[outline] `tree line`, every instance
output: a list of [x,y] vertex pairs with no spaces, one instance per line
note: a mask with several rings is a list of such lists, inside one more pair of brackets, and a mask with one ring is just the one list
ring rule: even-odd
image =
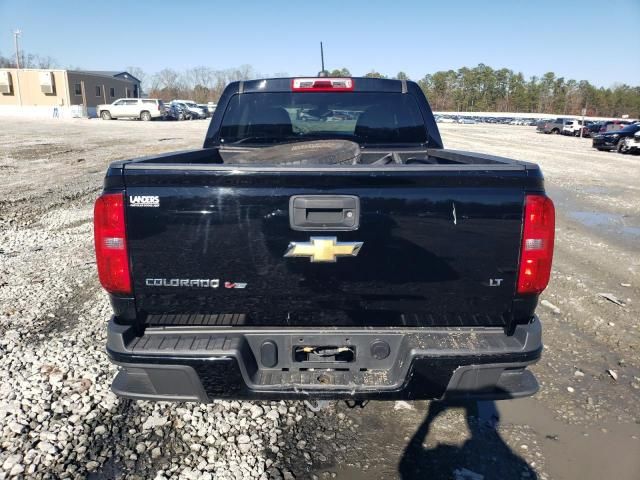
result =
[[140,68],[133,66],[127,67],[126,70],[142,82],[142,90],[153,98],[157,98],[167,101],[175,99],[190,99],[198,103],[205,103],[209,101],[217,102],[227,84],[234,81],[274,76],[287,76],[287,73],[264,75],[257,72],[249,65],[242,65],[234,68],[218,70],[203,66],[193,67],[182,72],[169,68],[163,69],[150,76]]
[[[587,115],[619,117],[626,114],[635,119],[640,117],[640,86],[631,86],[624,84],[616,84],[609,88],[595,86],[585,79],[579,81],[556,76],[555,72],[548,72],[541,76],[532,76],[527,80],[522,73],[505,68],[494,69],[482,63],[473,68],[463,67],[457,70],[440,71],[426,75],[417,82],[429,99],[432,109],[436,111],[487,112],[511,112],[580,115],[583,108],[587,109]],[[381,73],[372,70],[366,76],[370,77],[385,78]],[[407,79],[405,72],[399,72],[394,78]]]
[[[558,76],[552,72],[526,79],[523,74],[506,68],[494,69],[482,63],[473,68],[463,67],[457,70],[440,71],[426,75],[417,81],[429,100],[434,111],[549,113],[554,114],[580,115],[583,108],[587,109],[587,115],[619,117],[625,115],[635,118],[640,117],[640,86],[631,86],[624,84],[616,84],[608,88],[595,86],[585,79],[579,81]],[[226,84],[232,81],[264,77],[256,72],[248,64],[238,68],[226,70],[216,70],[202,66],[181,72],[171,69],[164,69],[149,77],[139,68],[129,66],[128,71],[141,80],[150,96],[167,100],[175,98],[190,98],[199,103],[218,100]],[[331,77],[348,77],[353,76],[347,67],[327,72]],[[365,77],[388,78],[372,69]],[[400,72],[391,78],[409,80],[406,73]],[[288,76],[285,72],[270,76]]]
[[[635,119],[640,117],[640,86],[617,84],[607,88],[595,86],[586,80],[575,80],[557,76],[554,72],[548,72],[541,76],[532,76],[528,79],[521,73],[505,68],[495,69],[482,63],[472,68],[465,67],[427,74],[417,81],[429,100],[434,111],[546,113],[579,115],[584,107],[588,115],[619,117],[626,114]],[[224,88],[229,82],[269,76],[289,76],[285,73],[266,75],[258,73],[249,64],[235,68],[219,70],[204,66],[199,66],[182,71],[166,68],[151,75],[136,66],[130,66],[125,69],[142,82],[142,90],[151,97],[167,101],[178,98],[192,99],[198,103],[218,100]],[[24,68],[54,68],[59,66],[54,59],[22,52],[20,65]],[[331,77],[351,77],[351,72],[346,67],[327,72]],[[15,56],[4,57],[0,54],[0,67],[15,67]],[[365,77],[388,78],[378,71],[372,70]],[[390,78],[401,79],[410,79],[406,73],[401,72]]]

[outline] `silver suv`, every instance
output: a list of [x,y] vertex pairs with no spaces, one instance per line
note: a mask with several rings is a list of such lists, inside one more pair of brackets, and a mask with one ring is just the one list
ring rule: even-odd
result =
[[108,120],[120,118],[137,118],[145,121],[149,121],[156,118],[162,118],[165,114],[164,103],[158,99],[123,98],[115,101],[111,104],[101,104],[96,107],[97,114],[104,120]]

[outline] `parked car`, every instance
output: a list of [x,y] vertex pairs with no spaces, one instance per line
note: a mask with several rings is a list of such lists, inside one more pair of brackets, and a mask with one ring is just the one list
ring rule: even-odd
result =
[[603,122],[597,121],[599,122],[595,122],[589,123],[585,126],[584,135],[586,137],[592,137],[600,132],[600,128],[601,128]]
[[601,150],[616,150],[620,153],[624,146],[623,140],[628,137],[633,137],[635,133],[640,130],[640,125],[634,124],[630,124],[619,130],[601,133],[594,136],[592,142],[592,147]]
[[208,102],[207,105],[207,107],[211,115],[214,113],[217,107],[217,104],[213,102]]
[[192,119],[203,119],[207,118],[207,113],[200,107],[194,102],[189,100],[174,100],[170,103],[176,104],[185,109],[185,113],[188,112],[189,118]]
[[[120,367],[111,387],[117,395],[140,400],[209,402],[215,399],[433,399],[506,399],[534,395],[539,385],[528,367],[539,359],[543,349],[541,323],[534,311],[550,277],[554,243],[554,205],[545,193],[542,171],[535,163],[445,149],[423,92],[416,82],[371,78],[294,78],[230,83],[222,94],[221,114],[207,131],[203,148],[111,163],[104,190],[95,205],[94,225],[98,276],[110,297],[113,313],[107,327],[107,355]],[[356,120],[324,121],[319,113],[312,128],[305,128],[292,110],[328,112],[333,104],[343,104],[358,112]]]
[[601,123],[599,132],[602,133],[610,132],[614,132],[622,129],[631,124],[631,122],[623,120],[614,120],[612,121],[605,121]]
[[[583,125],[582,128],[582,137],[585,138],[589,138],[591,137],[593,132],[597,132],[600,126],[594,126],[600,122],[585,120]],[[579,130],[577,134],[576,132],[576,136],[580,136]]]
[[96,110],[97,115],[104,120],[108,120],[120,118],[137,118],[144,121],[149,121],[157,118],[161,118],[165,115],[165,110],[163,101],[158,99],[123,98],[117,100],[110,104],[103,104],[97,105]]
[[625,153],[640,154],[640,130],[633,135],[634,136],[628,137],[624,137],[622,146],[620,150],[621,153]]
[[205,114],[205,118],[207,118],[211,117],[212,113],[209,109],[208,106],[208,104],[197,104],[197,105]]
[[583,126],[581,120],[572,120],[563,125],[561,134],[566,135],[579,136]]
[[536,130],[540,133],[551,134],[560,134],[565,125],[569,122],[573,120],[569,118],[556,118],[556,119],[539,123]]
[[190,114],[184,112],[186,109],[177,104],[169,104],[165,106],[165,110],[166,114],[165,119],[170,120],[176,120],[180,121],[183,120],[190,119]]

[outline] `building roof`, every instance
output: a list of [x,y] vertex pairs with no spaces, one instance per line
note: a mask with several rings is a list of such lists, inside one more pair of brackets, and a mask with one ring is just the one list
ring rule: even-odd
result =
[[[83,74],[93,75],[107,77],[114,77],[123,78],[127,80],[131,79],[135,82],[142,83],[140,79],[137,78],[130,73],[126,71],[101,71],[79,70],[80,69],[72,70],[65,69],[47,68],[21,68],[20,71],[32,71],[49,72],[56,71],[61,72],[68,71],[77,72]],[[13,71],[18,70],[14,67],[0,67],[0,70],[9,70]]]
[[86,74],[95,75],[115,77],[121,77],[130,78],[137,82],[141,83],[141,81],[130,73],[126,71],[99,71],[79,70],[75,71]]

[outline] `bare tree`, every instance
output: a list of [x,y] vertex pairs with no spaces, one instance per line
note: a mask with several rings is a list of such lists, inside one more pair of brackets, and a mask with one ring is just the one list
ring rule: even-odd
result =
[[196,84],[193,88],[193,100],[197,103],[207,103],[210,99],[210,90],[207,86],[200,84]]
[[38,56],[37,59],[37,63],[39,68],[56,68],[60,67],[56,59],[52,57],[47,55],[48,56]]
[[148,77],[146,73],[142,68],[134,66],[129,66],[124,69],[136,78],[141,81],[141,89],[144,93],[150,85],[148,85]]
[[161,88],[169,88],[167,89],[178,88],[180,85],[180,76],[179,72],[169,68],[165,68],[156,74],[160,89]]
[[11,57],[6,57],[1,54],[0,55],[0,68],[11,68],[15,67],[15,59],[12,60]]
[[152,96],[167,100],[175,99],[180,97],[184,90],[184,85],[182,82],[180,73],[172,69],[166,68],[156,73],[152,81],[154,87],[151,91]]
[[229,81],[248,80],[252,79],[257,77],[256,73],[251,65],[244,64],[237,68],[229,71],[228,78]]
[[210,93],[212,100],[217,100],[221,95],[225,87],[229,82],[229,76],[228,72],[223,70],[213,71],[214,81],[213,86]]
[[[21,68],[39,68],[43,69],[56,68],[60,65],[53,57],[34,54],[23,51],[20,51],[19,56]],[[0,67],[11,68],[15,68],[16,66],[15,55],[5,56],[0,55]]]
[[198,85],[209,88],[214,84],[215,72],[211,68],[204,66],[198,66],[187,70],[186,74],[187,84],[190,86],[194,87]]

